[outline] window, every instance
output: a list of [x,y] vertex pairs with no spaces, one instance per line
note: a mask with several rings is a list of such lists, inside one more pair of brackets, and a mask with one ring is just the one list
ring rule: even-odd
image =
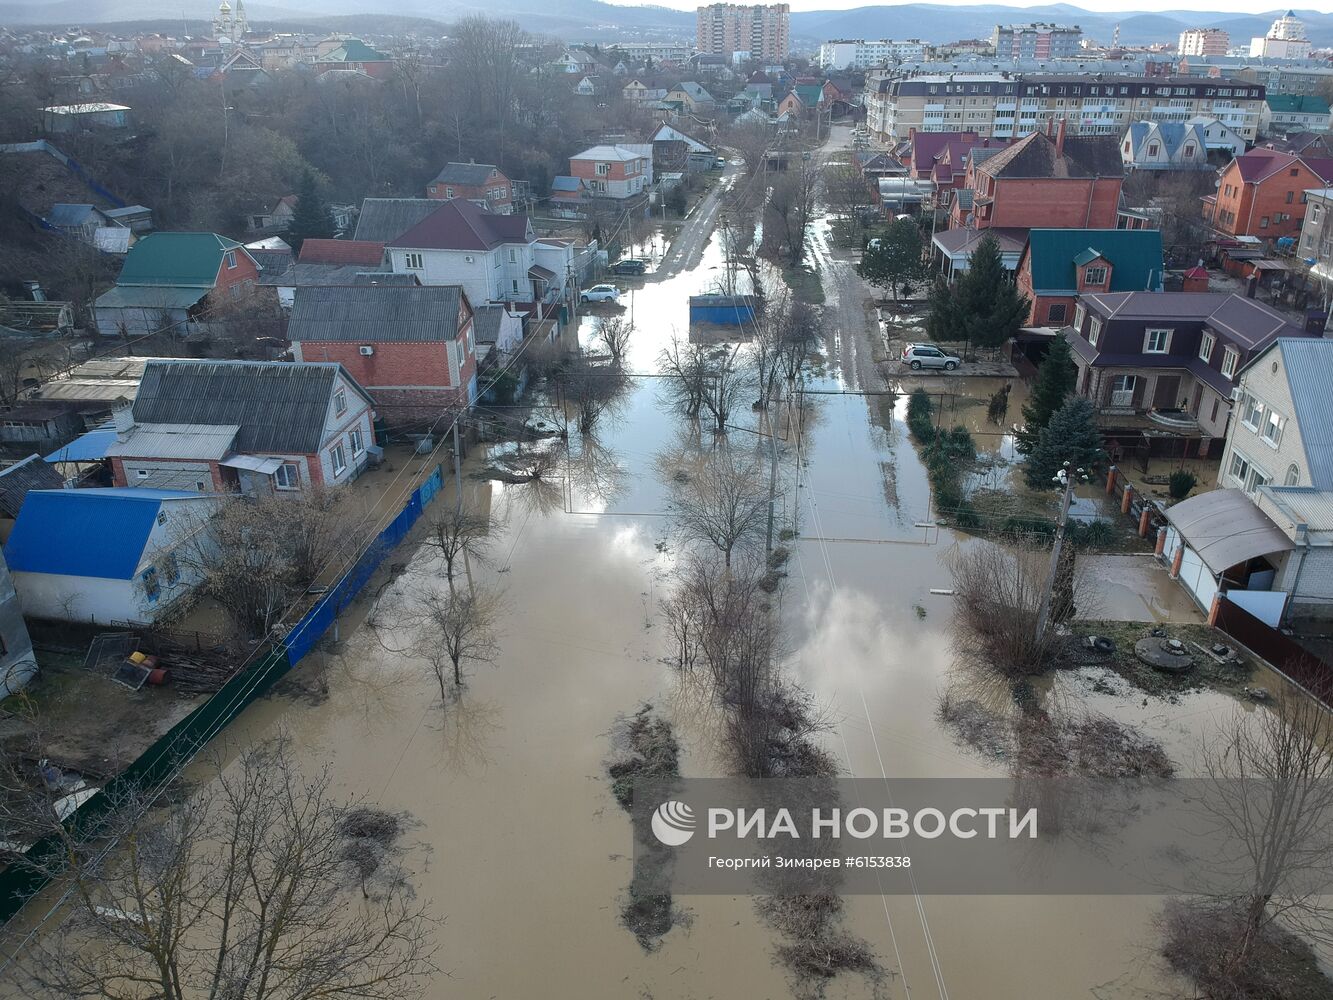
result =
[[1225,348],[1221,366],[1221,372],[1223,376],[1229,379],[1234,377],[1238,365],[1239,355],[1237,351],[1230,347]]
[[1082,303],[1077,303],[1075,311],[1074,325],[1081,333],[1086,319],[1086,309]]
[[1270,220],[1268,216],[1262,216],[1260,222],[1260,228],[1268,228]]
[[596,174],[599,176],[608,176],[610,172],[611,166],[609,163],[596,163]]
[[1048,312],[1048,323],[1052,325],[1061,324],[1065,323],[1067,307],[1065,303],[1055,303],[1050,305]]
[[156,567],[149,566],[141,575],[141,581],[145,595],[150,602],[156,602],[160,594],[161,587]]
[[173,586],[180,581],[180,571],[178,562],[175,552],[167,554],[161,563],[162,575],[168,586]]
[[1243,397],[1242,404],[1241,420],[1243,425],[1257,434],[1263,421],[1264,405],[1247,392]]
[[1299,485],[1299,470],[1297,465],[1293,463],[1288,468],[1285,475],[1284,485],[1290,487]]
[[140,479],[144,479],[148,478],[149,474],[149,470],[145,469],[137,469],[136,472],[136,477]]
[[1210,361],[1215,345],[1215,339],[1213,335],[1206,333],[1202,335],[1198,357],[1206,363]]
[[1172,330],[1168,329],[1147,329],[1144,349],[1145,353],[1167,353],[1169,346]]
[[516,249],[511,247],[508,251],[508,259],[509,263],[516,263]]
[[1194,157],[1195,147],[1192,143],[1187,143],[1184,147],[1184,157],[1187,159],[1191,159]]
[[1233,452],[1229,474],[1238,486],[1244,487],[1251,473],[1252,469],[1250,462],[1238,452]]
[[1149,144],[1148,151],[1148,156],[1153,157],[1157,156],[1160,148],[1158,143],[1154,142]]
[[1286,204],[1292,204],[1294,200],[1294,191],[1286,191]]
[[288,462],[280,466],[273,475],[275,489],[280,490],[300,490],[300,469],[298,463]]
[[1268,443],[1275,447],[1280,443],[1283,427],[1285,422],[1281,416],[1270,409],[1268,413],[1261,432],[1261,437]]
[[1093,267],[1088,267],[1085,271],[1085,280],[1086,284],[1099,286],[1105,283],[1107,275],[1107,268],[1103,266],[1097,266]]
[[1102,329],[1102,320],[1098,317],[1093,317],[1090,324],[1088,339],[1090,345],[1096,347],[1100,333]]
[[446,186],[445,191],[446,198],[450,199],[454,198],[454,188],[451,186]]
[[229,269],[234,269],[237,265],[237,259],[235,251],[227,251],[225,257],[226,267]]
[[346,393],[344,389],[340,388],[335,392],[334,399],[335,416],[341,416],[346,412],[347,406]]
[[416,252],[409,252],[404,255],[405,267],[412,270],[420,270],[424,268],[423,254]]
[[346,469],[346,456],[343,444],[340,442],[330,450],[330,456],[334,477],[340,476]]
[[362,431],[358,428],[354,428],[349,433],[349,439],[351,446],[353,458],[359,457],[364,450],[363,436]]

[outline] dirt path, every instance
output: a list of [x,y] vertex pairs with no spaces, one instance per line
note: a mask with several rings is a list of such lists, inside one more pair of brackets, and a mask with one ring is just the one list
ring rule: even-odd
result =
[[735,181],[741,170],[729,164],[722,178],[696,206],[694,210],[687,218],[671,244],[671,250],[653,272],[645,278],[645,282],[655,282],[674,277],[682,272],[698,266],[717,219],[724,195]]

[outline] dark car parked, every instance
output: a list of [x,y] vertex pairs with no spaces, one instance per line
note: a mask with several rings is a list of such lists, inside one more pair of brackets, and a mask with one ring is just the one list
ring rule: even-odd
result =
[[640,259],[627,258],[616,262],[609,267],[610,273],[617,275],[643,275],[647,272],[648,262]]

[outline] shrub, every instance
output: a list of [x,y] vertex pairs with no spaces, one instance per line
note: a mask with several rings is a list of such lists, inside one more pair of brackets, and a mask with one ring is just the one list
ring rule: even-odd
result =
[[1197,477],[1187,470],[1181,469],[1171,473],[1168,480],[1168,492],[1172,500],[1177,501],[1185,499],[1197,484]]

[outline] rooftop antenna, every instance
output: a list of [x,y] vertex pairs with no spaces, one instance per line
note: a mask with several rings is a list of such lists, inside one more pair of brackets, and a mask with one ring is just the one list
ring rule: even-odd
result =
[[1111,48],[1115,49],[1119,48],[1120,42],[1120,24],[1118,21],[1114,28]]

